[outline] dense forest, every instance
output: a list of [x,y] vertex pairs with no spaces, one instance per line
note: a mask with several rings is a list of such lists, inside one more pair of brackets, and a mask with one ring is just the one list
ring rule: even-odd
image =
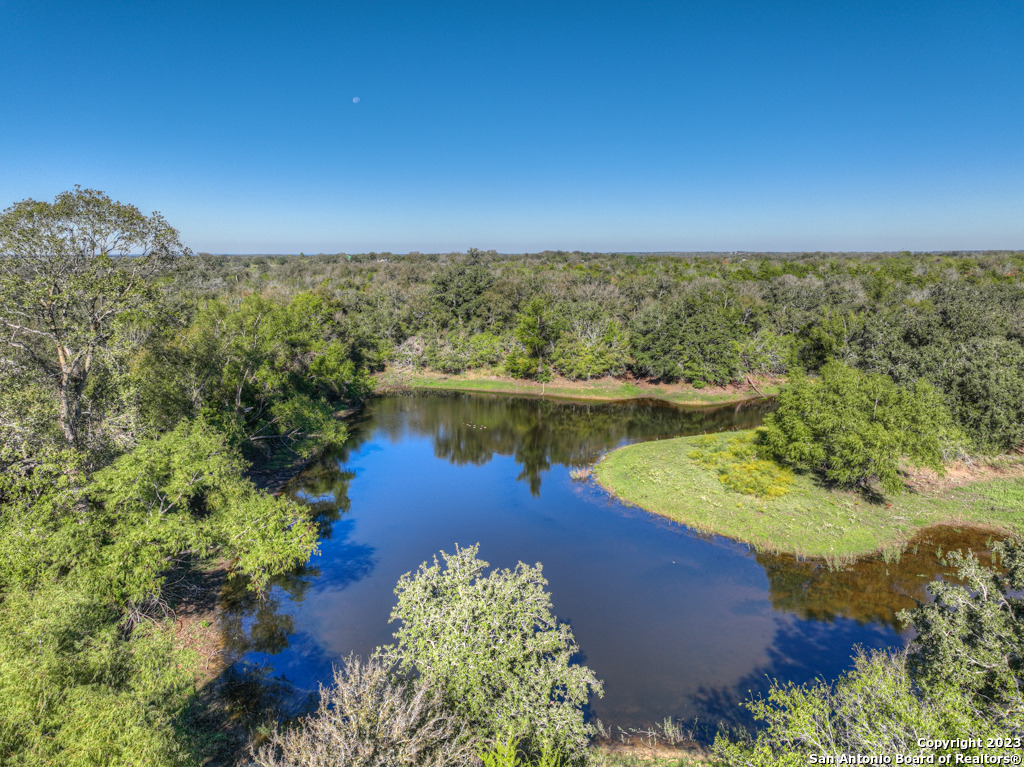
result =
[[[1018,451],[1024,443],[1024,253],[778,254],[644,255],[552,252],[512,255],[487,252],[282,256],[193,255],[166,220],[78,188],[49,203],[26,199],[0,215],[0,702],[0,753],[5,764],[190,764],[200,762],[219,736],[195,683],[195,658],[174,639],[175,606],[195,596],[195,573],[221,562],[237,585],[259,600],[269,578],[302,567],[316,547],[320,525],[309,509],[268,493],[252,480],[254,467],[308,458],[347,436],[340,414],[373,394],[373,374],[393,365],[454,373],[479,368],[528,379],[624,377],[708,386],[761,377],[814,376],[828,366],[880,376],[907,391],[927,383],[957,431],[943,446],[964,456]],[[371,687],[380,670],[374,661],[362,672]]]
[[427,368],[447,373],[485,368],[522,378],[627,376],[658,381],[688,381],[697,386],[743,381],[746,376],[784,376],[795,369],[815,373],[829,360],[889,377],[901,387],[928,380],[938,391],[969,439],[970,452],[1002,452],[1024,443],[1024,253],[863,254],[734,254],[698,257],[548,252],[515,256],[472,250],[466,253],[232,257],[202,254],[174,281],[175,291],[203,305],[217,301],[242,311],[259,296],[284,307],[308,292],[330,302],[362,369],[373,370],[386,364]]

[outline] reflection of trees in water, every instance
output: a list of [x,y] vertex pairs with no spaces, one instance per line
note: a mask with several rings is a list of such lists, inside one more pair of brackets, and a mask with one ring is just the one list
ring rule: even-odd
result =
[[754,695],[767,693],[772,679],[782,679],[799,684],[812,682],[816,678],[834,679],[852,666],[851,652],[836,651],[860,645],[868,649],[880,649],[896,639],[890,631],[905,628],[895,615],[901,610],[915,606],[915,599],[926,600],[926,584],[938,578],[955,582],[954,570],[939,561],[948,551],[972,549],[985,564],[991,564],[991,533],[937,525],[918,534],[898,557],[887,564],[880,556],[865,559],[840,571],[830,571],[823,562],[798,561],[791,555],[756,554],[756,559],[768,573],[772,605],[776,610],[795,614],[801,621],[782,622],[768,650],[769,662],[728,688],[702,689],[688,702],[701,720],[711,725],[706,732],[712,736],[717,725],[751,729],[756,725],[746,708],[738,705]]
[[720,431],[733,428],[750,428],[759,424],[772,405],[759,402],[713,409],[689,410],[654,401],[634,401],[619,403],[579,403],[479,394],[446,393],[388,397],[373,402],[374,425],[397,441],[406,430],[433,438],[435,456],[457,465],[484,465],[495,455],[513,456],[522,469],[518,479],[528,482],[533,495],[539,494],[542,473],[555,464],[574,467],[590,464],[600,452],[629,441]]
[[887,562],[880,556],[870,557],[838,571],[830,570],[822,561],[799,561],[793,555],[756,554],[755,558],[768,574],[771,603],[776,610],[794,613],[802,618],[819,621],[834,621],[837,617],[850,618],[860,623],[877,622],[899,630],[904,628],[896,616],[900,610],[915,607],[915,600],[927,599],[926,585],[940,576],[946,580],[954,580],[954,568],[942,565],[940,553],[958,549],[978,551],[983,562],[989,563],[990,533],[944,526],[926,529],[913,538],[897,560]]
[[[320,568],[304,565],[287,574],[272,579],[270,589],[262,599],[247,588],[247,583],[241,578],[231,579],[221,593],[222,612],[221,625],[224,647],[230,657],[238,657],[248,652],[277,654],[289,647],[289,638],[295,631],[293,616],[281,610],[284,601],[301,604],[321,573]],[[346,540],[352,529],[351,524],[341,521],[333,525],[332,559],[329,584],[332,588],[341,589],[367,576],[372,570],[374,549],[368,546],[351,543]]]

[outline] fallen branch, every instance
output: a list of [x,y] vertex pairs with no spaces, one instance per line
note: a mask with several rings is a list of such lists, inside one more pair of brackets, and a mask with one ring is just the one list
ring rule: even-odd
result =
[[766,397],[766,395],[760,391],[752,381],[749,376],[746,376],[746,379],[749,385],[762,397]]

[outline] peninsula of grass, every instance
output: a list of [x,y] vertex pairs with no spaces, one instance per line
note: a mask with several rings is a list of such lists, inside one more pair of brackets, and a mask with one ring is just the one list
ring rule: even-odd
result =
[[755,381],[756,389],[746,383],[725,387],[696,388],[689,384],[654,384],[609,377],[590,381],[574,381],[562,378],[556,378],[546,383],[514,378],[487,371],[471,371],[461,374],[448,375],[427,371],[415,371],[398,368],[389,368],[383,373],[377,375],[376,390],[382,392],[401,389],[471,391],[597,401],[617,401],[633,399],[658,399],[682,406],[714,406],[736,404],[747,400],[776,395],[780,389],[778,382]]
[[708,450],[723,449],[733,440],[750,432],[730,432],[721,434],[646,442],[625,447],[608,454],[593,470],[597,481],[621,500],[697,529],[750,543],[759,549],[841,561],[903,545],[917,530],[939,524],[988,528],[996,532],[1024,532],[1024,478],[1017,463],[1006,471],[983,473],[984,479],[956,486],[936,481],[931,489],[910,491],[872,502],[857,492],[826,488],[812,475],[784,473],[762,498],[733,490],[722,482],[732,479],[727,470],[707,460]]

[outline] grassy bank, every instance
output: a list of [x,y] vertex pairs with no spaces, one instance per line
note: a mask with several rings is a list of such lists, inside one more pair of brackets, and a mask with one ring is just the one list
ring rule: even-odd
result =
[[376,390],[382,392],[390,390],[414,389],[471,391],[604,401],[613,401],[642,398],[659,399],[678,405],[695,406],[725,405],[777,394],[780,388],[778,382],[755,380],[756,390],[746,383],[733,386],[696,388],[689,384],[657,384],[613,378],[606,378],[590,381],[574,381],[558,377],[546,384],[478,371],[472,371],[456,375],[447,375],[426,371],[415,371],[397,368],[389,368],[376,376]]
[[[1002,531],[1024,531],[1024,477],[1019,461],[997,470],[980,470],[959,477],[921,483],[920,489],[872,503],[857,493],[824,488],[810,476],[796,474],[785,496],[761,499],[726,489],[713,470],[701,467],[690,457],[703,437],[685,437],[632,445],[613,452],[594,468],[597,482],[623,500],[705,532],[711,532],[752,543],[760,548],[842,560],[900,545],[921,528],[943,523],[988,527]],[[731,438],[729,433],[712,437],[720,442]]]

